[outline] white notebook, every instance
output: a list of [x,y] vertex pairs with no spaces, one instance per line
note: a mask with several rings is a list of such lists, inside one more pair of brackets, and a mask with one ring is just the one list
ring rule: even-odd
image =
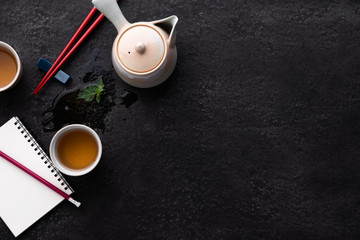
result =
[[[0,216],[5,223],[16,237],[62,201],[65,199],[40,182],[10,163],[6,160],[0,157]],[[53,165],[50,159],[37,143],[17,117],[14,117],[0,127],[0,150],[42,177],[68,194],[73,193],[73,190]]]

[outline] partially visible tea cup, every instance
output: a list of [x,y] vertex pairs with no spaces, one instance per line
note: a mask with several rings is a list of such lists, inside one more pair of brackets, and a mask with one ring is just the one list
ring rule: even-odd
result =
[[18,55],[16,51],[8,44],[4,42],[0,41],[0,92],[10,89],[18,83],[22,75],[23,67],[22,69],[22,64]]
[[100,160],[102,153],[102,146],[101,141],[98,135],[94,130],[87,126],[79,124],[73,124],[62,128],[55,134],[51,141],[49,150],[51,159],[56,168],[61,172],[67,175],[74,176],[80,176],[88,173],[96,167]]

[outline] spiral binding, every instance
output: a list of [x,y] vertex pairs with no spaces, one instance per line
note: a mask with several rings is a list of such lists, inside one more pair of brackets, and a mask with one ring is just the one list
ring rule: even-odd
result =
[[64,190],[68,190],[69,188],[73,193],[73,190],[62,175],[60,173],[53,164],[49,157],[46,154],[36,141],[22,123],[17,117],[15,117],[16,121],[14,123],[21,132],[27,140],[27,141],[33,148],[41,158],[47,166],[57,179],[59,181],[61,181],[61,186],[63,186]]

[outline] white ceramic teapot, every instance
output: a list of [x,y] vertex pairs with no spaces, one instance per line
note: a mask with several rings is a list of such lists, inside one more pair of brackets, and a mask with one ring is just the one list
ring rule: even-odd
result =
[[111,21],[118,31],[118,34],[114,41],[112,51],[112,62],[117,73],[124,81],[133,86],[141,88],[146,88],[153,87],[162,83],[171,75],[175,67],[177,59],[177,52],[175,44],[175,27],[178,19],[175,15],[164,19],[151,22],[139,22],[131,24],[124,17],[116,1],[117,0],[93,0],[92,2],[97,9],[101,12]]

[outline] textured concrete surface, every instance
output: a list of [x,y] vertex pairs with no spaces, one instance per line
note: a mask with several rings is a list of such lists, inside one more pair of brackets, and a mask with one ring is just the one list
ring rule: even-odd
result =
[[[84,203],[78,210],[65,201],[21,235],[19,239],[227,239],[360,239],[360,138],[360,81],[360,4],[356,1],[230,1],[125,0],[119,2],[128,21],[155,20],[175,14],[179,17],[177,45],[179,54],[177,67],[170,79],[160,86],[152,89],[136,89],[127,85],[113,73],[110,54],[116,31],[109,21],[104,21],[63,69],[73,77],[67,88],[72,89],[82,82],[86,64],[95,48],[99,48],[98,64],[107,75],[108,86],[116,91],[108,100],[113,106],[105,112],[91,113],[81,120],[88,124],[98,114],[105,124],[97,130],[103,142],[104,150],[100,165],[91,173],[82,177],[66,177],[76,192],[73,197]],[[49,82],[36,98],[31,94],[44,74],[35,65],[40,56],[53,62],[91,8],[90,1],[51,1],[30,0],[18,1],[2,0],[0,10],[0,40],[10,43],[19,53],[24,65],[24,75],[20,84],[10,91],[0,94],[0,123],[15,115],[19,117],[47,150],[54,132],[45,132],[41,123],[44,118],[41,114],[51,106],[53,99],[65,88],[56,81]],[[138,94],[138,100],[127,108],[120,103],[124,88]],[[0,239],[11,239],[12,235],[3,222],[0,222]],[[97,74],[99,69],[89,69]]]

